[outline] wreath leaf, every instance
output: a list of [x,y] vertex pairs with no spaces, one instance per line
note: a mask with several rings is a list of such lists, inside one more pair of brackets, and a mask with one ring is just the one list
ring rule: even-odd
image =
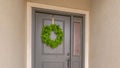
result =
[[[50,47],[54,49],[55,48],[57,47],[62,43],[63,39],[63,35],[64,35],[62,30],[59,25],[55,24],[49,24],[51,25],[47,25],[43,26],[41,35],[41,39],[43,43]],[[52,30],[56,35],[56,39],[54,40],[53,41],[50,37]]]

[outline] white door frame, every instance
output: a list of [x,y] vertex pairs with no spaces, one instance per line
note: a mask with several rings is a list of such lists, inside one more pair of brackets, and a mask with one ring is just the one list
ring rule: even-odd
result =
[[89,68],[89,33],[90,35],[89,28],[89,11],[80,10],[76,9],[67,8],[55,6],[42,4],[35,3],[29,2],[27,2],[27,25],[26,23],[27,27],[27,35],[26,33],[27,40],[26,38],[27,44],[26,42],[27,47],[27,51],[26,54],[27,52],[26,61],[26,65],[27,63],[26,68],[32,68],[32,33],[31,35],[32,31],[32,7],[41,8],[46,9],[59,11],[72,13],[83,14],[85,15],[85,58],[84,56],[85,60],[85,64],[84,62],[85,66],[83,67],[88,68]]

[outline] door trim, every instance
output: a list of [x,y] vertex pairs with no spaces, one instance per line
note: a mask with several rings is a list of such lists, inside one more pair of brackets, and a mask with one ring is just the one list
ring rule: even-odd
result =
[[29,2],[27,2],[27,17],[26,32],[26,40],[27,44],[26,42],[27,47],[25,48],[27,48],[26,53],[26,68],[32,68],[32,8],[34,8],[32,7],[45,9],[58,11],[62,12],[66,12],[76,14],[74,13],[79,14],[84,14],[85,16],[85,56],[84,54],[85,58],[84,56],[85,60],[84,58],[85,62],[84,60],[84,66],[85,68],[89,68],[89,34],[90,36],[89,27],[89,11],[80,10],[76,9],[67,8],[55,6],[42,4],[35,3]]

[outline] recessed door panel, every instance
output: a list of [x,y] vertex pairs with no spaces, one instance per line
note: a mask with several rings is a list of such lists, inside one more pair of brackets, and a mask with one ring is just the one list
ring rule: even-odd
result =
[[[45,44],[43,44],[43,54],[64,54],[64,40],[57,48],[53,49],[49,47]],[[64,33],[64,29],[65,23],[63,20],[56,19],[55,22],[55,24],[59,25],[63,30]],[[43,21],[43,25],[50,25],[51,23],[51,19],[44,19]],[[51,32],[51,37],[50,35],[51,39],[55,40],[54,39],[56,38],[56,34],[55,36],[54,32]]]
[[43,68],[64,68],[64,63],[58,62],[44,62],[43,64]]

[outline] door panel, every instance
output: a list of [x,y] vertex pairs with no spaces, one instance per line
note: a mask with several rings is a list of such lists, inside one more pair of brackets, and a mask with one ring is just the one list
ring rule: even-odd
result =
[[60,62],[47,62],[43,64],[43,68],[64,68],[64,63]]
[[[35,67],[33,68],[68,68],[67,61],[68,58],[70,58],[70,56],[66,54],[70,52],[70,17],[66,16],[62,16],[56,15],[54,16],[55,20],[55,24],[61,25],[59,26],[63,29],[64,35],[64,39],[62,43],[63,44],[60,44],[57,48],[53,49],[47,46],[41,42],[41,37],[40,39],[41,31],[41,30],[44,25],[48,25],[51,24],[52,15],[48,14],[38,13],[35,14],[36,18],[35,23],[36,23],[35,28],[36,26],[35,31],[35,38],[34,53],[34,65]],[[57,36],[53,33],[51,33],[51,38],[53,39]]]
[[[52,49],[44,44],[43,47],[43,54],[64,54],[64,45],[62,41],[61,45],[54,49]],[[64,21],[60,20],[62,21],[58,20],[55,20],[55,24],[58,24],[63,30],[64,32],[64,24],[65,26]],[[47,19],[43,21],[44,26],[45,25],[47,25],[51,24],[51,20],[49,19]],[[56,37],[56,36],[53,31],[51,34],[51,39],[55,39]],[[56,17],[56,16],[55,15],[55,17]]]

